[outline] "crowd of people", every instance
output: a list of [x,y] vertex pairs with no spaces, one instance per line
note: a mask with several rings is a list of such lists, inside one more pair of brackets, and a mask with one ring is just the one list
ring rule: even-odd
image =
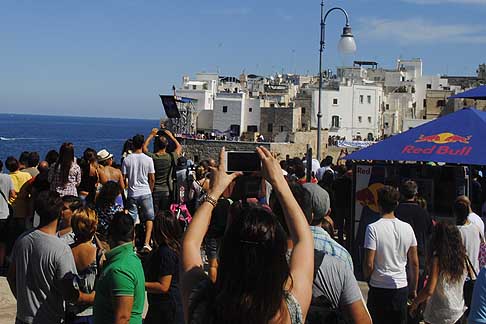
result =
[[[52,149],[41,162],[38,152],[23,152],[19,158],[7,157],[5,164],[8,174],[0,172],[0,266],[17,301],[16,323],[291,323],[418,323],[423,320],[430,324],[486,323],[486,246],[483,220],[475,212],[475,205],[465,196],[459,196],[453,204],[454,223],[436,222],[417,200],[419,186],[411,179],[397,187],[383,185],[376,196],[381,218],[366,227],[362,260],[350,256],[350,247],[353,176],[352,163],[327,157],[321,163],[292,157],[279,161],[264,146],[255,149],[262,164],[260,174],[250,175],[260,179],[258,194],[245,192],[247,186],[239,184],[248,174],[226,172],[224,147],[219,157],[194,163],[184,157],[183,147],[169,130],[153,129],[148,136],[136,135],[125,143],[120,166],[116,164],[113,154],[104,149],[96,151],[88,147],[77,160],[72,143],[63,143],[58,151]],[[368,301],[363,298],[356,276],[369,283]]]

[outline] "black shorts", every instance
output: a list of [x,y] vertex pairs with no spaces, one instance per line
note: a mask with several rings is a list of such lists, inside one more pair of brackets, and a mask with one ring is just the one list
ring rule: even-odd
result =
[[8,219],[0,219],[0,241],[1,243],[5,243],[7,242],[8,226]]

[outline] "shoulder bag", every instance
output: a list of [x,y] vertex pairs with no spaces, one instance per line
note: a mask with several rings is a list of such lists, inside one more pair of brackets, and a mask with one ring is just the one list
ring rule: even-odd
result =
[[463,292],[465,303],[465,305],[469,308],[470,308],[472,300],[473,292],[475,283],[477,278],[477,274],[468,256],[466,254],[466,266],[467,272],[469,279],[466,279],[465,283],[464,284]]

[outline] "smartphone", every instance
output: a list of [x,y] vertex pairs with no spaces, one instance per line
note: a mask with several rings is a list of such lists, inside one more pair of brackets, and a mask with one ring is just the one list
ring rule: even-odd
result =
[[227,151],[225,161],[225,168],[227,172],[253,172],[261,170],[261,160],[256,152],[248,151]]

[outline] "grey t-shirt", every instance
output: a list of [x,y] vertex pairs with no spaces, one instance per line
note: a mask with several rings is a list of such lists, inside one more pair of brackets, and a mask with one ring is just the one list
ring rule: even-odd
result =
[[[9,198],[10,191],[14,190],[14,186],[11,178],[9,175],[0,173],[0,190],[4,194],[6,199],[8,200]],[[3,219],[7,219],[9,214],[9,210],[8,205],[5,199],[0,195],[0,220]]]
[[16,271],[17,309],[17,319],[27,323],[41,324],[62,323],[65,315],[65,305],[60,290],[58,279],[62,279],[66,274],[70,273],[77,274],[74,259],[70,248],[57,237],[53,235],[50,235],[36,229],[28,232],[17,240],[14,246],[12,254],[12,261],[15,265]]
[[338,308],[342,306],[349,305],[357,301],[362,299],[362,295],[356,279],[354,275],[347,265],[341,260],[336,257],[326,254],[325,254],[322,262],[319,268],[313,283],[313,297],[325,296],[329,302],[331,302],[333,308]]

